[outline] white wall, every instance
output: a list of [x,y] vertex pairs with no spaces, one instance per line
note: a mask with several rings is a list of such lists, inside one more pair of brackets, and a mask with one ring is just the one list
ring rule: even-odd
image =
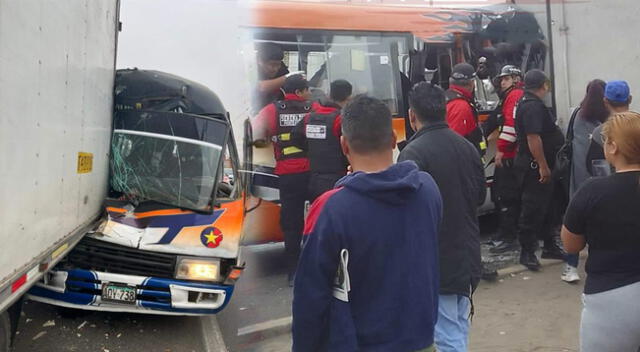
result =
[[[640,43],[637,37],[640,32],[640,6],[637,0],[594,0],[588,1],[566,0],[552,1],[551,11],[552,15],[552,31],[554,46],[556,97],[559,118],[564,126],[567,122],[570,110],[578,105],[584,96],[587,83],[591,80],[597,78],[605,80],[623,79],[628,81],[632,92],[640,98]],[[547,29],[544,0],[532,5],[530,1],[516,1],[521,8],[535,12],[539,22],[546,35]],[[632,103],[632,108],[640,106]]]
[[117,68],[125,68],[154,69],[178,75],[205,85],[216,93],[232,116],[234,131],[239,146],[243,136],[242,129],[242,121],[248,116],[250,80],[247,71],[247,59],[253,58],[251,41],[239,27],[239,23],[246,23],[246,6],[242,6],[244,1],[216,0],[121,0],[121,20],[123,25],[119,40]]

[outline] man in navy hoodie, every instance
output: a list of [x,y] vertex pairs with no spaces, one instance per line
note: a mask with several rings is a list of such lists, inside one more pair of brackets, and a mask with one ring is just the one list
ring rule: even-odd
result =
[[437,235],[442,213],[442,203],[437,186],[429,174],[419,171],[415,163],[410,161],[393,165],[393,151],[395,141],[390,110],[381,100],[365,96],[358,96],[343,110],[341,146],[354,172],[338,181],[336,188],[323,194],[312,205],[305,226],[305,244],[298,266],[294,288],[293,313],[293,351],[388,351],[401,352],[432,351],[438,303],[438,246]]

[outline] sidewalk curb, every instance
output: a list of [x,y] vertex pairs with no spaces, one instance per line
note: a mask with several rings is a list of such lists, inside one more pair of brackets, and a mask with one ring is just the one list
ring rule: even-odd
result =
[[203,338],[203,344],[206,352],[228,352],[224,339],[215,315],[208,316],[204,316],[200,317],[202,340]]

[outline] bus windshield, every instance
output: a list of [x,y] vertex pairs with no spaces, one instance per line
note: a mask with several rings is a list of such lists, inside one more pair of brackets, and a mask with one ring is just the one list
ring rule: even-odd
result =
[[[111,183],[113,189],[124,194],[127,199],[140,201],[151,200],[178,207],[202,211],[210,209],[217,178],[221,165],[222,146],[224,145],[228,128],[224,122],[183,114],[178,120],[174,113],[134,113],[116,115],[116,126],[113,133],[111,163],[112,176]],[[138,118],[139,114],[152,116]],[[136,121],[132,123],[123,123],[123,118],[129,122]]]

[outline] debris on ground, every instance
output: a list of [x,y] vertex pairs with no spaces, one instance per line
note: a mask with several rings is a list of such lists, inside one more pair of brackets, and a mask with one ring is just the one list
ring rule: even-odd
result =
[[56,325],[54,320],[50,320],[46,321],[42,326],[45,327],[51,327]]
[[88,322],[86,321],[82,321],[84,322],[80,324],[77,328],[77,330],[79,330],[83,328]]
[[46,331],[42,331],[40,332],[31,339],[34,341],[40,338],[46,334]]

